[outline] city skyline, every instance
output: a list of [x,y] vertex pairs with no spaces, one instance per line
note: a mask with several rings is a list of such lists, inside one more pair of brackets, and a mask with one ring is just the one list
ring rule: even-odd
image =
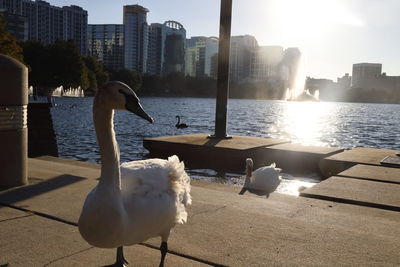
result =
[[[400,1],[390,0],[377,1],[373,0],[334,0],[322,2],[317,0],[294,1],[290,0],[252,0],[251,3],[241,0],[233,1],[232,30],[232,35],[243,35],[248,34],[254,36],[260,45],[279,45],[285,47],[299,47],[303,55],[304,75],[319,78],[327,78],[335,80],[347,73],[351,73],[352,64],[365,62],[376,63],[382,63],[384,67],[383,71],[391,75],[398,75],[399,71],[398,60],[399,56],[396,39],[400,32],[397,26],[400,20],[395,14],[400,8]],[[71,5],[78,5],[87,10],[89,15],[88,24],[101,24],[122,23],[122,11],[123,5],[138,4],[148,9],[148,23],[161,22],[169,20],[176,20],[184,26],[187,32],[187,38],[194,36],[219,36],[219,15],[220,1],[206,0],[201,2],[193,1],[184,2],[177,0],[168,1],[168,3],[152,0],[127,1],[123,0],[114,1],[74,0],[48,0],[50,4],[58,6]]]

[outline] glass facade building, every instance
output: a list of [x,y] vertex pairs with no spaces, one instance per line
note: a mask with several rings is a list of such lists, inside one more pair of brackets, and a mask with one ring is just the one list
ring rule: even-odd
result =
[[120,24],[102,24],[100,25],[88,25],[88,55],[95,57],[100,61],[107,67],[114,70],[121,70],[124,66],[124,25]]
[[87,27],[88,15],[87,11],[78,6],[70,6],[58,7],[50,5],[48,2],[40,0],[33,1],[29,0],[0,0],[0,9],[5,9],[5,12],[22,16],[27,17],[28,32],[27,40],[35,40],[45,45],[53,44],[57,39],[69,40],[73,40],[78,49],[82,55],[86,55],[87,51]]
[[139,5],[126,5],[123,9],[124,38],[124,67],[127,69],[137,71],[144,74],[147,70],[147,58],[148,38],[147,9]]
[[148,48],[147,73],[151,75],[164,76],[174,72],[184,73],[185,59],[185,49],[186,31],[180,23],[175,21],[166,21],[164,24],[154,23],[149,26],[148,43]]
[[252,80],[259,81],[272,81],[270,80],[276,81],[282,79],[281,74],[281,64],[284,55],[284,51],[283,47],[279,46],[260,46],[253,49],[251,53],[251,59],[250,76]]
[[185,68],[185,74],[192,77],[202,78],[211,77],[216,77],[216,66],[214,66],[214,60],[218,53],[218,38],[212,37],[197,36],[186,40]]
[[82,55],[87,55],[87,35],[88,15],[87,11],[76,5],[72,5],[70,6],[66,6],[62,7],[63,21],[62,20],[63,28],[63,40],[73,40],[76,46]]
[[246,35],[240,36],[232,36],[231,40],[230,55],[230,81],[244,81],[250,78],[251,53],[255,47],[259,47],[257,41],[254,36]]

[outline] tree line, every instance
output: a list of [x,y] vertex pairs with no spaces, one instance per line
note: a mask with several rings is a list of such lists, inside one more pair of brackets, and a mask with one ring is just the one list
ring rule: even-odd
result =
[[141,76],[137,73],[126,69],[118,70],[106,69],[103,64],[94,57],[80,55],[79,51],[72,40],[67,41],[63,40],[58,40],[54,43],[49,45],[44,45],[36,41],[18,42],[6,29],[6,21],[3,14],[0,13],[0,53],[14,58],[25,64],[29,70],[29,85],[34,87],[39,94],[46,95],[50,94],[56,87],[63,86],[66,90],[70,87],[75,88],[79,86],[84,90],[86,95],[93,95],[99,86],[110,80],[119,80],[125,82],[135,90],[141,88]]
[[[47,95],[61,85],[64,89],[81,87],[87,96],[93,95],[99,86],[110,80],[118,80],[127,84],[140,95],[150,96],[177,97],[216,97],[217,81],[212,78],[197,78],[186,76],[181,73],[171,73],[163,77],[148,75],[141,76],[139,73],[125,69],[117,70],[108,69],[94,57],[81,55],[72,41],[58,40],[54,44],[44,45],[36,41],[18,42],[6,29],[6,22],[3,16],[0,12],[0,54],[8,55],[24,63],[29,69],[29,85],[33,86],[40,95]],[[332,89],[327,90],[320,88],[320,100],[333,101],[357,102],[400,103],[400,91],[387,92],[379,89],[373,89],[367,90],[362,88],[340,91]],[[282,82],[269,83],[265,82],[250,82],[230,83],[229,95],[232,98],[263,99],[285,99],[286,87]]]
[[[216,97],[217,83],[216,79],[206,77],[201,79],[187,76],[181,73],[171,73],[162,77],[151,75],[142,76],[136,72],[125,69],[117,70],[108,69],[94,57],[80,55],[78,50],[72,41],[57,40],[54,44],[44,45],[36,41],[31,41],[18,43],[12,35],[6,31],[4,18],[0,12],[0,53],[13,57],[27,65],[29,69],[29,85],[33,86],[39,94],[47,95],[61,85],[66,89],[70,87],[75,88],[79,86],[85,91],[85,95],[93,95],[97,88],[109,80],[118,80],[127,84],[140,95],[152,96],[197,97]],[[244,83],[230,83],[230,97],[237,98],[281,99],[284,94],[285,90],[282,86],[264,83],[248,82]]]
[[[79,86],[85,91],[85,95],[93,95],[97,88],[109,80],[118,80],[127,84],[140,95],[155,96],[198,97],[216,97],[217,81],[212,78],[204,78],[200,79],[187,76],[181,73],[171,73],[162,77],[150,75],[141,76],[139,73],[125,69],[119,70],[108,69],[99,61],[95,58],[90,56],[81,56],[73,41],[58,40],[54,44],[44,45],[36,41],[18,42],[5,28],[5,20],[0,12],[0,53],[13,57],[27,65],[29,69],[29,85],[33,86],[39,94],[47,95],[53,91],[56,87],[63,86],[65,90],[70,87],[75,88]],[[271,87],[266,88],[260,83],[252,83],[238,84],[232,83],[230,95],[235,98],[269,98],[278,99],[281,94]]]

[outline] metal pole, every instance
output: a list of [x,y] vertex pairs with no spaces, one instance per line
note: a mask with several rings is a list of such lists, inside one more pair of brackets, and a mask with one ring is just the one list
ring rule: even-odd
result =
[[215,128],[215,135],[210,137],[221,139],[231,138],[226,134],[227,124],[227,107],[229,88],[229,62],[230,48],[231,26],[232,0],[221,0],[220,21],[219,51],[218,60],[218,68],[217,91],[216,107]]
[[28,93],[28,70],[23,64],[12,58],[4,55],[0,55],[0,186],[9,187],[20,186],[28,183],[27,176],[27,115]]

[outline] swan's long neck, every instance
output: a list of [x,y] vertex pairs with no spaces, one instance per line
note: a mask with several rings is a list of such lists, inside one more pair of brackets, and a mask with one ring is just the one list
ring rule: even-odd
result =
[[252,166],[247,165],[246,168],[246,172],[245,183],[246,185],[250,183],[250,178],[252,175],[252,168],[253,170]]
[[93,107],[93,116],[96,134],[100,150],[101,158],[101,169],[100,184],[113,185],[114,188],[121,189],[120,171],[119,167],[120,163],[120,158],[118,145],[116,140],[115,135],[113,124],[113,117],[114,113],[112,109],[106,109],[95,103]]
[[177,116],[178,120],[177,125],[181,124],[180,123],[180,116]]

